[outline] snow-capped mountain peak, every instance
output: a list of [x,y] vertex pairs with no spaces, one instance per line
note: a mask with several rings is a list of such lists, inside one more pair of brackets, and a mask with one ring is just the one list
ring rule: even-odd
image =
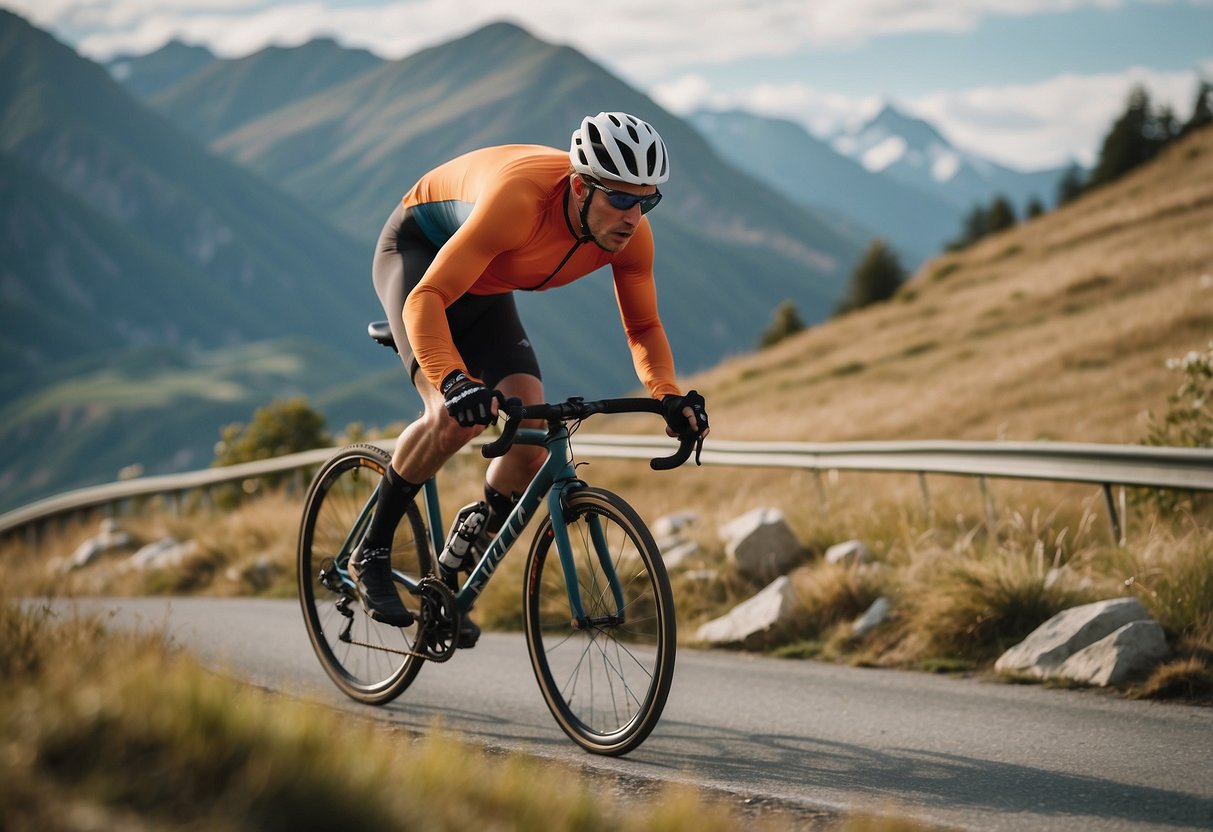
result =
[[1021,206],[1033,197],[1045,201],[1052,197],[1052,187],[1041,187],[1046,183],[1060,178],[1060,170],[1029,173],[1016,171],[955,147],[934,127],[926,121],[909,116],[886,104],[877,115],[857,128],[842,131],[829,140],[833,148],[863,165],[869,171],[892,177],[906,184],[932,192],[965,209],[975,204],[987,204],[997,192]]

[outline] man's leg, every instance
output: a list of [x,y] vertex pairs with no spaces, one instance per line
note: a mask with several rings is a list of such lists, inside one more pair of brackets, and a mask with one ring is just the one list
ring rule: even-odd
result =
[[425,481],[435,474],[450,457],[481,431],[483,427],[463,428],[447,415],[441,394],[422,377],[417,376],[418,388],[426,407],[422,417],[407,426],[398,439],[391,467],[380,484],[377,503],[368,532],[351,559],[350,570],[357,584],[364,608],[373,619],[395,626],[409,626],[414,618],[401,601],[391,574],[391,552],[392,540],[400,520]]
[[[479,546],[481,552],[491,538],[499,531],[520,496],[536,474],[546,455],[544,449],[531,446],[513,446],[508,453],[490,462],[485,483],[485,500],[490,510]],[[543,389],[541,380],[533,375],[519,373],[507,376],[500,381],[497,387],[507,398],[516,397],[526,405],[543,402]],[[543,428],[541,420],[529,420],[523,424],[527,427]]]

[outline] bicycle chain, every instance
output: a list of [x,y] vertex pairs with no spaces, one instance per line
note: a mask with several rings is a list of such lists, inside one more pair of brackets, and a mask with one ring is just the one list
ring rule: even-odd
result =
[[[427,634],[441,623],[449,625],[453,623],[452,632],[447,646],[438,650],[428,649],[423,651],[398,649],[381,644],[373,644],[357,640],[351,637],[343,643],[404,656],[419,658],[437,663],[447,662],[455,653],[460,621],[454,594],[447,585],[437,578],[428,576],[420,582],[418,594],[421,600],[421,614],[418,626],[417,642],[425,642]],[[440,622],[433,616],[432,610],[443,608],[452,611],[453,622]]]

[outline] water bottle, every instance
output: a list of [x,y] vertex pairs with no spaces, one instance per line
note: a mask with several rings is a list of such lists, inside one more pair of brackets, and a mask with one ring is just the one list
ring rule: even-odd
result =
[[483,528],[488,516],[488,507],[485,502],[479,501],[468,505],[459,510],[449,532],[446,544],[438,559],[441,576],[446,583],[453,588],[457,586],[457,575],[460,570],[471,566],[469,552],[471,545]]

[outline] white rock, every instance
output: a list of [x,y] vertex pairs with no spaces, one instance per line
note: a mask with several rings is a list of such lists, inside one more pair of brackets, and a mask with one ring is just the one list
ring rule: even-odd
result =
[[773,628],[786,621],[801,605],[789,577],[781,576],[754,596],[739,605],[722,617],[706,623],[699,628],[696,637],[699,641],[717,644],[753,644],[761,641],[762,636]]
[[861,540],[852,540],[836,544],[828,548],[824,556],[825,561],[830,564],[848,566],[858,564],[865,564],[872,561],[872,555],[868,547]]
[[126,561],[127,568],[140,571],[177,567],[197,551],[196,541],[180,542],[171,537],[166,537],[142,547]]
[[758,508],[734,519],[720,528],[720,534],[725,543],[725,553],[742,575],[760,581],[769,581],[785,573],[803,557],[803,550],[780,511],[773,508]]
[[1024,641],[1006,651],[995,663],[995,670],[1002,672],[1016,672],[1042,678],[1058,668],[1071,656],[1134,621],[1150,620],[1149,613],[1136,597],[1102,601],[1065,610],[1047,621],[1030,634]]
[[65,571],[80,569],[89,564],[106,551],[131,545],[132,539],[130,534],[120,529],[114,519],[107,518],[101,521],[99,534],[83,541],[68,559]]
[[698,521],[698,515],[689,511],[683,511],[664,516],[654,521],[649,527],[655,537],[665,537],[675,535]]
[[230,566],[225,572],[225,577],[234,583],[246,584],[258,591],[264,590],[270,586],[279,570],[278,566],[272,559],[265,555],[261,555],[252,562],[241,565]]
[[870,606],[868,610],[855,620],[851,626],[851,634],[855,637],[861,637],[889,619],[890,605],[887,597],[881,596]]
[[698,553],[700,548],[698,544],[694,541],[682,541],[669,549],[662,548],[662,557],[667,568],[677,568],[683,565]]
[[1050,675],[1100,686],[1116,685],[1146,674],[1167,656],[1168,650],[1163,629],[1155,620],[1131,622],[1107,636],[1075,653]]

